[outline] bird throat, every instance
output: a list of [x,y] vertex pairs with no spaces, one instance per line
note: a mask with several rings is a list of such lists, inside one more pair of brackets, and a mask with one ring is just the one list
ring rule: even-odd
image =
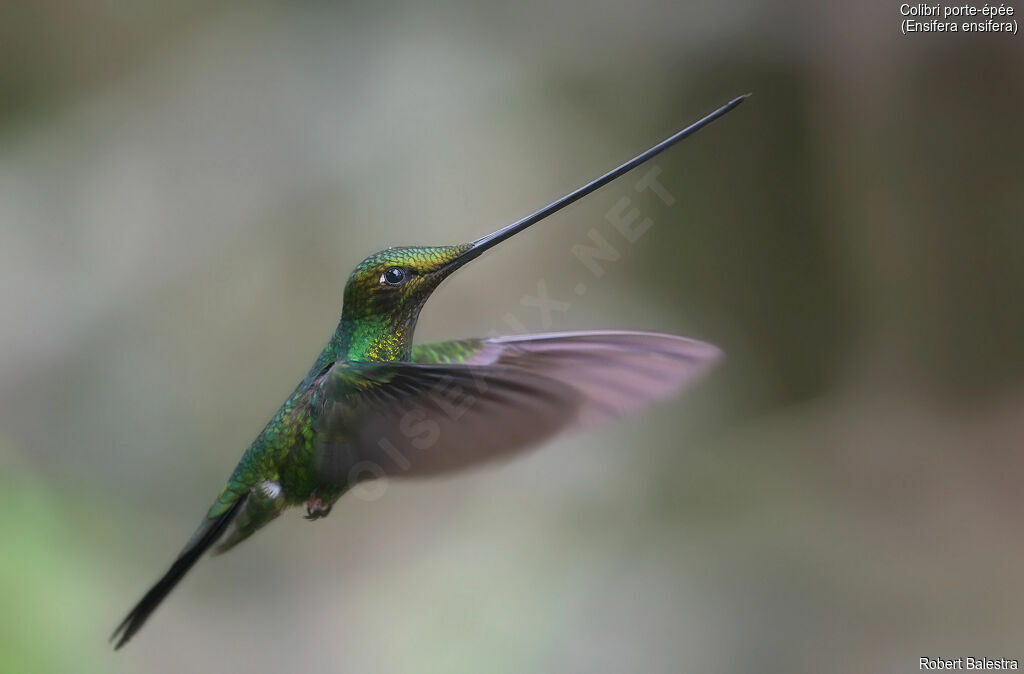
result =
[[377,316],[348,321],[343,318],[339,326],[339,354],[347,361],[386,361],[409,360],[415,327],[419,311],[412,315],[401,313],[389,316]]
[[342,315],[335,332],[307,376],[311,378],[337,361],[376,362],[409,360],[420,307],[415,306],[397,313],[355,318]]

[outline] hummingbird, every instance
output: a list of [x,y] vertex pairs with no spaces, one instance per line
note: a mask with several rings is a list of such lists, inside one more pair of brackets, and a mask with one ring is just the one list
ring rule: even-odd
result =
[[623,164],[518,221],[474,241],[455,245],[392,247],[369,256],[357,265],[344,287],[342,313],[337,328],[304,378],[250,445],[198,527],[164,575],[144,595],[110,636],[117,650],[126,644],[202,555],[211,549],[218,554],[236,546],[290,507],[305,505],[308,520],[323,519],[346,491],[371,480],[444,474],[511,455],[568,429],[583,428],[624,415],[670,396],[701,379],[722,356],[719,349],[709,344],[668,334],[626,331],[569,332],[466,339],[415,345],[412,338],[423,305],[444,279],[491,248],[618,178],[737,107],[750,94],[738,97]]

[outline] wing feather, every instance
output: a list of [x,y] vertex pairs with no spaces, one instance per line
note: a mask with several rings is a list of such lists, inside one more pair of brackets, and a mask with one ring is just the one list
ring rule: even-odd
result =
[[722,352],[709,344],[665,334],[636,332],[578,332],[463,340],[420,346],[413,349],[412,362],[337,363],[321,382],[324,404],[317,417],[317,458],[322,472],[341,485],[374,476],[418,476],[450,472],[515,454],[569,428],[590,425],[633,412],[674,394],[702,378],[720,358]]
[[576,388],[584,399],[579,422],[586,426],[636,411],[651,403],[668,397],[696,383],[705,376],[721,358],[722,352],[715,346],[691,339],[659,333],[624,331],[553,333],[464,340],[422,346],[413,349],[413,361],[426,362],[437,354],[462,354],[465,365],[496,364],[538,372]]

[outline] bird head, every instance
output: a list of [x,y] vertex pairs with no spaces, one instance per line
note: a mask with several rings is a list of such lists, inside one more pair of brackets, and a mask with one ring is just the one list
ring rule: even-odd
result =
[[427,247],[416,246],[387,248],[366,258],[356,266],[346,284],[344,300],[345,316],[355,319],[386,315],[415,320],[416,316],[430,295],[445,278],[466,261],[463,256],[472,248],[473,243],[449,246]]

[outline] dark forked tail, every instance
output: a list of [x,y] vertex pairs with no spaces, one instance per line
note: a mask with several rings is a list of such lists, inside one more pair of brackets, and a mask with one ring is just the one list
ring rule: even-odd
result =
[[120,649],[142,626],[155,609],[172,590],[202,555],[206,551],[219,539],[247,499],[239,498],[223,514],[206,522],[196,533],[179,555],[170,568],[134,607],[110,637],[111,642],[116,639],[115,650]]

